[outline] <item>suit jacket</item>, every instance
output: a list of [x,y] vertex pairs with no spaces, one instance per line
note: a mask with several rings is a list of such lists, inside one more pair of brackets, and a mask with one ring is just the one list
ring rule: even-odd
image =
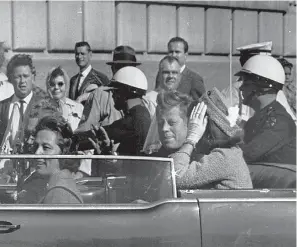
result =
[[[14,95],[11,96],[11,97],[2,101],[0,101],[0,146],[1,144],[3,139],[9,120],[9,107]],[[29,118],[30,113],[35,102],[36,102],[42,99],[42,97],[38,95],[36,95],[33,91],[33,95],[24,113],[24,121],[22,126],[20,126],[22,132],[21,136],[23,136],[26,126],[28,126]]]
[[69,98],[73,100],[75,100],[81,95],[85,92],[86,88],[91,84],[95,84],[99,86],[105,85],[103,86],[105,86],[109,84],[109,80],[107,76],[104,74],[92,68],[91,70],[84,80],[79,90],[78,89],[78,85],[79,83],[77,79],[78,79],[79,74],[77,74],[70,79]]
[[202,77],[196,73],[191,70],[186,66],[183,71],[180,84],[177,90],[181,92],[192,96],[195,100],[201,97],[204,92],[205,92],[205,88]]

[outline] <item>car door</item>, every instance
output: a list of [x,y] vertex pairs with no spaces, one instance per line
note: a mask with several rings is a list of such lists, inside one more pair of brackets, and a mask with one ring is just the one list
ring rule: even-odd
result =
[[[176,199],[176,190],[174,181],[172,159],[162,159],[117,157],[121,168],[119,174],[113,174],[103,178],[90,178],[86,177],[79,180],[77,184],[86,203],[73,205],[14,204],[10,203],[0,204],[0,246],[11,247],[33,247],[37,246],[50,247],[114,246],[165,246],[201,246],[199,209],[197,199]],[[11,193],[12,188],[8,188],[7,193]],[[137,165],[138,169],[134,169]]]
[[261,190],[202,190],[183,192],[182,198],[197,198],[199,204],[201,225],[202,241],[202,246],[220,246],[224,247],[235,246],[267,247],[274,246],[296,247],[296,190],[292,189],[284,189],[274,190],[265,189]]
[[[0,247],[40,247],[69,247],[100,246],[104,247],[109,246],[176,246],[201,246],[199,216],[199,212],[198,205],[196,200],[188,200],[177,199],[173,200],[165,200],[154,203],[129,205],[108,205],[44,206],[36,205],[32,206],[16,205],[0,205]],[[8,225],[7,229],[2,225]]]

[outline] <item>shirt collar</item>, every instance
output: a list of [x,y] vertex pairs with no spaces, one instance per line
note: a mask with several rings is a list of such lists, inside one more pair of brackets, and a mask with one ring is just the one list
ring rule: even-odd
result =
[[[26,104],[30,104],[29,103],[33,96],[33,92],[31,91],[29,95],[23,99],[21,100],[24,100]],[[18,102],[20,99],[14,94],[12,101],[12,103]]]
[[88,75],[92,68],[92,66],[90,65],[82,72],[81,73],[83,77],[86,77]]
[[75,102],[69,99],[70,98],[65,98],[64,102],[63,103],[71,106],[75,106]]
[[186,66],[185,64],[181,67],[180,72],[181,74],[184,70]]

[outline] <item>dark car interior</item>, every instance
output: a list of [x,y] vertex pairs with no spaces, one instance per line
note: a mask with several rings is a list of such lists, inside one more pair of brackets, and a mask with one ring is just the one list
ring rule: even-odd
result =
[[[84,173],[82,177],[76,180],[77,186],[83,198],[84,203],[89,204],[109,204],[143,202],[155,202],[159,200],[179,197],[180,198],[214,197],[218,198],[225,197],[234,197],[234,190],[176,190],[175,177],[173,171],[173,163],[170,161],[153,160],[123,159],[98,160],[104,172],[90,176]],[[249,196],[259,197],[259,191],[263,189],[273,191],[265,196],[275,195],[280,196],[286,196],[296,189],[296,165],[269,163],[254,163],[248,165],[249,167],[254,189],[249,191]],[[15,194],[17,188],[16,184],[7,184],[0,187],[0,203],[10,204],[16,203]],[[236,197],[244,197],[245,193],[241,193],[246,190],[237,190]],[[35,178],[37,189],[42,183],[44,187],[46,182],[38,182]],[[23,203],[20,199],[18,203]],[[109,168],[105,170],[104,166]]]

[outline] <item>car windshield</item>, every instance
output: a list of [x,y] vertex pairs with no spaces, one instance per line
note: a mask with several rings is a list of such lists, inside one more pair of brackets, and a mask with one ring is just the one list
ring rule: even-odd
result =
[[[44,198],[55,197],[58,191],[63,195],[65,200],[65,195],[71,197],[71,195],[86,204],[107,204],[130,203],[139,203],[154,202],[163,199],[176,198],[176,192],[175,179],[172,160],[167,158],[162,158],[119,156],[92,156],[91,159],[80,159],[78,155],[74,156],[67,155],[67,159],[63,156],[51,156],[46,159],[42,159],[45,165],[41,165],[37,155],[31,156],[26,158],[20,156],[16,159],[10,157],[9,162],[13,160],[10,171],[6,174],[2,174],[1,178],[0,203],[38,204],[44,202]],[[53,172],[49,168],[52,161],[56,160],[63,169]],[[79,163],[77,171],[67,170],[67,167],[73,167],[74,163]],[[56,197],[53,202],[59,203]],[[87,167],[82,161],[86,161]],[[45,160],[51,161],[46,164]],[[70,200],[69,203],[74,202]]]

